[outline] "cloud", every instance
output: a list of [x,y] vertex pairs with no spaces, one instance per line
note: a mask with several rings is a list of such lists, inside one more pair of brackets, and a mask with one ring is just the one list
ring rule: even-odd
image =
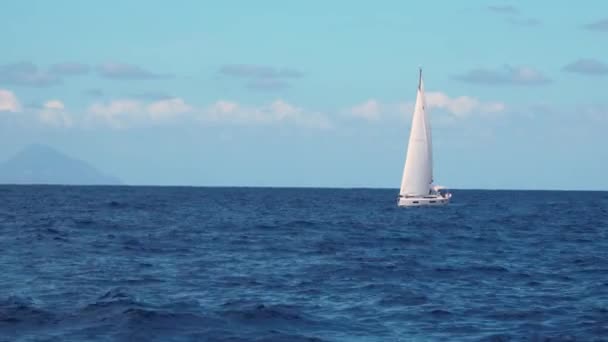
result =
[[10,90],[0,89],[0,112],[4,111],[11,112],[17,112],[21,111],[21,106],[16,96]]
[[146,111],[152,120],[163,120],[172,118],[180,114],[190,112],[194,109],[190,105],[186,104],[184,100],[180,98],[172,98],[153,102],[146,107]]
[[608,18],[605,18],[589,24],[585,25],[584,28],[595,31],[608,31]]
[[302,126],[323,129],[328,129],[332,127],[330,120],[320,113],[307,111],[299,107],[292,105],[285,101],[279,99],[267,105],[257,107],[255,106],[244,106],[236,102],[221,100],[203,110],[199,116],[200,121],[214,123],[245,124],[261,124],[290,123]]
[[562,68],[563,71],[572,72],[581,74],[594,75],[603,75],[608,74],[608,64],[602,62],[598,60],[592,59],[580,59],[568,64]]
[[377,100],[371,99],[363,103],[355,106],[351,108],[348,112],[353,116],[367,120],[372,121],[379,120],[381,113],[381,109],[380,105]]
[[507,21],[508,22],[514,25],[519,26],[525,26],[529,27],[536,26],[540,25],[540,21],[536,19],[532,18],[527,18],[516,17],[512,18],[508,18]]
[[[167,93],[158,91],[151,91],[149,92],[143,92],[126,95],[127,98],[131,98],[148,101],[163,100],[170,99],[176,97]],[[96,88],[93,88],[85,90],[85,94],[91,97],[102,97],[106,95],[102,89]]]
[[540,85],[549,83],[552,81],[539,71],[530,67],[524,66],[513,66],[505,65],[504,67],[496,69],[491,69],[479,68],[471,70],[463,74],[453,76],[454,79],[470,83],[493,85]]
[[41,122],[47,125],[58,127],[70,127],[74,124],[72,120],[65,110],[65,106],[61,101],[57,100],[50,100],[45,102],[42,109],[39,111],[38,115]]
[[[426,107],[433,111],[437,110],[446,114],[453,119],[464,119],[474,115],[494,114],[502,112],[506,110],[506,106],[503,102],[493,101],[482,101],[474,97],[466,96],[451,97],[443,92],[436,92],[430,91],[425,93]],[[414,103],[386,104],[373,99],[370,99],[365,102],[350,108],[346,112],[348,115],[369,121],[376,121],[386,118],[397,118],[396,114],[403,115],[411,115],[414,109]]]
[[98,88],[92,88],[84,91],[85,94],[92,97],[100,97],[104,96],[104,91]]
[[[61,83],[63,77],[81,75],[88,73],[91,69],[90,65],[76,62],[68,62],[51,65],[47,70],[39,68],[34,64],[30,62],[20,62],[0,66],[0,84],[7,84],[23,86],[40,87],[46,87],[55,85]],[[101,77],[118,80],[144,80],[169,78],[173,75],[154,73],[135,65],[120,63],[105,63],[97,66],[96,70]],[[99,95],[91,94],[95,96]]]
[[512,15],[520,13],[518,9],[513,6],[507,5],[491,5],[493,6],[488,6],[487,9],[493,12],[501,14],[508,14]]
[[107,103],[96,103],[91,105],[88,110],[89,118],[93,121],[104,123],[109,125],[114,128],[124,128],[127,124],[127,120],[131,119],[132,116],[139,116],[141,109],[141,105],[138,101],[126,99],[128,100],[114,100]]
[[60,80],[56,75],[46,71],[37,69],[37,66],[29,62],[21,62],[17,63],[7,64],[0,66],[0,84],[8,84],[21,86],[42,87],[46,87],[58,84]]
[[291,87],[287,80],[291,80],[300,78],[304,75],[297,70],[286,68],[277,68],[269,66],[240,64],[232,64],[220,67],[219,71],[220,75],[247,80],[245,86],[249,89],[255,90],[270,91],[282,90]]
[[173,77],[169,74],[160,74],[149,71],[135,65],[122,63],[105,63],[97,66],[98,73],[103,77],[116,80],[140,80],[161,79]]
[[168,121],[176,118],[182,114],[190,112],[194,109],[181,98],[173,98],[147,103],[132,99],[122,99],[92,104],[88,109],[89,121],[102,123],[118,129],[127,127],[134,124],[149,123],[158,123]]
[[468,96],[460,96],[452,98],[442,92],[426,92],[426,105],[430,108],[436,108],[444,110],[456,118],[464,118],[469,116],[474,113],[484,113],[482,114],[498,113],[504,111],[507,106],[501,102],[485,102],[481,101],[476,98]]
[[80,75],[88,73],[90,71],[90,67],[85,64],[74,62],[68,62],[64,63],[55,64],[50,67],[50,72],[57,75],[68,76]]
[[539,25],[540,21],[536,19],[532,18],[525,18],[521,16],[521,12],[516,7],[509,5],[494,5],[486,7],[488,10],[505,17],[506,21],[511,24],[518,26],[526,26],[530,27]]
[[246,106],[233,101],[220,100],[206,107],[195,107],[187,103],[182,98],[172,98],[163,100],[148,102],[135,99],[123,99],[94,103],[88,109],[88,123],[107,125],[116,129],[122,129],[133,125],[154,124],[165,122],[174,122],[179,119],[206,124],[213,124],[266,125],[280,123],[290,123],[300,126],[324,129],[332,127],[329,119],[320,113],[308,111],[282,100],[276,100],[267,105],[259,106]]
[[267,79],[272,78],[298,78],[302,77],[302,73],[296,70],[287,68],[276,68],[268,66],[239,64],[234,64],[232,65],[225,65],[220,68],[220,73],[229,76],[247,78],[258,78],[256,79],[265,78]]

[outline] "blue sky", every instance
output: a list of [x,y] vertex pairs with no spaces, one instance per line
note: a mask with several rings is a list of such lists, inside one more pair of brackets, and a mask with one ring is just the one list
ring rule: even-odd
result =
[[3,5],[0,15],[0,159],[6,159],[30,143],[44,143],[84,160],[130,184],[272,186],[398,187],[403,166],[419,65],[423,65],[434,138],[435,180],[451,188],[560,189],[608,189],[608,156],[606,138],[608,130],[608,3],[597,0],[574,5],[569,1],[428,1],[422,2],[386,1],[298,1],[107,1],[99,2],[55,1],[14,1]]

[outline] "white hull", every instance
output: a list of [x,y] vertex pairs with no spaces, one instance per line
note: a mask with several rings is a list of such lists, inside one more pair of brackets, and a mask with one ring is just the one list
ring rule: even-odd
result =
[[399,207],[406,207],[429,206],[440,206],[448,204],[452,195],[448,193],[445,197],[440,195],[435,195],[416,197],[399,197],[398,204]]

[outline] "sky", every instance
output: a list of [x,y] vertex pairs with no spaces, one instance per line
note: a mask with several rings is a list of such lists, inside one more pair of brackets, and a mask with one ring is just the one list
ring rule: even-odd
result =
[[453,189],[608,189],[608,2],[602,1],[480,1],[234,1],[25,1],[4,2],[0,20],[0,161],[8,158],[31,143],[46,144],[133,185],[365,187],[399,188],[417,83],[418,66],[422,66],[433,133],[435,182]]

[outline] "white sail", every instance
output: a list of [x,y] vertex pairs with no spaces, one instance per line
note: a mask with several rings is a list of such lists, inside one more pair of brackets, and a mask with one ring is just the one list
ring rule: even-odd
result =
[[425,106],[424,89],[421,70],[412,122],[406,158],[400,191],[400,196],[424,196],[429,194],[433,182],[432,151],[432,141],[430,123]]

